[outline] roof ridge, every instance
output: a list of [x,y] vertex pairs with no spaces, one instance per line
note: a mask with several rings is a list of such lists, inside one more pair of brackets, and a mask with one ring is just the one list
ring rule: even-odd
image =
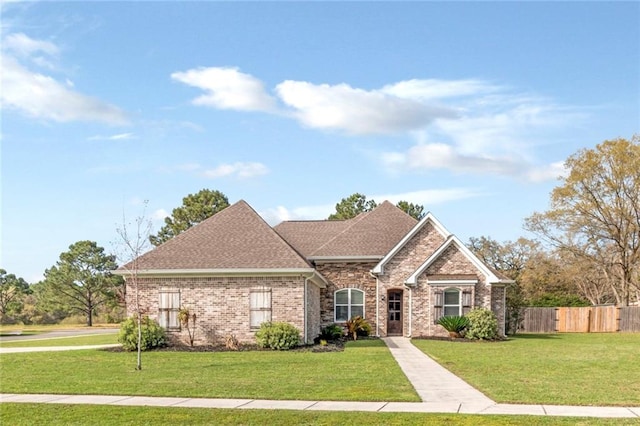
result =
[[336,240],[340,236],[351,229],[357,224],[367,217],[369,216],[366,214],[372,212],[375,208],[370,211],[362,212],[356,216],[345,220],[340,220],[346,223],[351,222],[350,225],[340,232],[339,232],[320,246],[315,249],[313,253],[309,254],[312,256],[330,243]]

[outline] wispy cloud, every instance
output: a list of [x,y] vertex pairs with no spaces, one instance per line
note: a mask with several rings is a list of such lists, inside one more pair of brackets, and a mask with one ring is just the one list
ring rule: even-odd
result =
[[291,80],[283,81],[275,86],[271,95],[260,80],[235,68],[210,67],[171,74],[175,80],[203,89],[206,94],[193,100],[194,104],[216,108],[264,112],[289,117],[309,128],[340,132],[351,135],[396,134],[408,136],[413,143],[407,149],[376,153],[382,163],[395,172],[421,172],[435,170],[446,170],[456,173],[503,176],[536,182],[554,177],[560,170],[555,164],[538,164],[536,148],[570,123],[577,123],[585,120],[586,115],[578,108],[558,105],[548,98],[534,94],[520,92],[507,86],[476,79],[450,80],[428,79],[413,79],[392,83],[377,89],[363,89],[344,84],[330,85]]
[[208,178],[236,177],[245,179],[267,174],[269,170],[264,164],[256,162],[237,162],[233,163],[221,164],[214,168],[205,170],[201,174]]
[[92,141],[97,140],[103,140],[116,141],[127,140],[136,139],[136,136],[132,133],[118,133],[120,134],[108,135],[110,136],[101,135],[97,135],[89,137],[88,140]]
[[[444,204],[455,201],[483,196],[487,195],[486,191],[474,188],[444,188],[442,189],[430,189],[400,193],[380,194],[375,194],[366,197],[379,203],[386,200],[395,204],[400,201],[406,201],[430,208],[431,206]],[[302,206],[290,208],[281,205],[276,207],[267,209],[260,212],[261,217],[270,224],[274,225],[283,221],[290,220],[317,220],[326,219],[329,215],[335,211],[335,203],[331,204],[325,204]]]
[[[2,90],[0,96],[2,108],[13,109],[35,118],[60,122],[83,121],[96,121],[114,125],[124,125],[130,123],[127,114],[118,107],[71,89],[72,85],[65,84],[66,78],[61,82],[52,77],[33,70],[32,67],[55,68],[50,60],[59,54],[59,50],[52,42],[32,39],[22,33],[5,35],[2,39],[2,49],[1,58],[3,70],[1,74]],[[30,63],[31,67],[24,64]]]

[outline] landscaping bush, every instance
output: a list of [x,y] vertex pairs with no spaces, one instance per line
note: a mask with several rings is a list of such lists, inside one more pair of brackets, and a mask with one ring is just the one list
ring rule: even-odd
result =
[[261,324],[260,328],[256,333],[255,337],[257,342],[260,347],[273,349],[276,350],[289,350],[300,344],[300,332],[297,328],[290,324],[285,322],[266,322]]
[[355,316],[346,322],[348,333],[353,339],[353,340],[357,340],[357,336],[369,336],[372,329],[369,323],[365,319],[360,316]]
[[341,339],[344,335],[344,331],[343,327],[337,324],[331,324],[321,329],[321,333],[319,337],[322,340],[337,340]]
[[441,325],[446,331],[448,331],[451,337],[461,337],[464,330],[468,327],[470,323],[468,318],[464,316],[444,316],[438,319],[437,324]]
[[464,336],[469,339],[486,340],[492,340],[498,338],[498,324],[496,316],[492,311],[485,308],[475,308],[466,315],[470,323]]
[[[141,351],[166,346],[165,330],[154,320],[150,319],[147,315],[142,318]],[[129,351],[133,351],[137,350],[138,333],[137,318],[133,316],[125,320],[121,325],[118,337],[118,342],[122,344],[123,349]]]

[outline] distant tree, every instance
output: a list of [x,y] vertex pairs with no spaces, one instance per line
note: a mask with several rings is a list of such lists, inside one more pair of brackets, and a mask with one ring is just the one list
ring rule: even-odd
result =
[[7,274],[6,270],[0,268],[0,318],[11,315],[19,314],[22,309],[22,300],[24,296],[29,293],[29,284],[24,279],[16,277],[14,274]]
[[[355,193],[343,199],[335,206],[336,211],[329,216],[327,220],[344,220],[353,218],[362,213],[370,211],[376,208],[378,204],[374,199],[368,200],[365,195],[359,193]],[[424,207],[416,204],[410,203],[406,201],[399,201],[395,206],[403,211],[418,220],[422,219],[425,215],[424,211]]]
[[328,220],[344,220],[353,218],[361,213],[370,211],[377,207],[377,203],[373,200],[367,200],[365,195],[359,193],[355,193],[345,198],[335,205],[336,212],[332,214],[328,217]]
[[61,254],[60,259],[53,267],[45,271],[44,294],[50,304],[68,310],[83,313],[86,317],[86,325],[93,326],[93,318],[97,308],[114,298],[118,287],[122,285],[122,278],[111,273],[116,267],[115,256],[105,254],[104,249],[91,241],[80,241],[71,245],[68,251]]
[[423,206],[407,202],[408,201],[400,201],[395,205],[409,215],[413,217],[417,220],[421,220],[425,215]]
[[605,141],[592,149],[584,149],[569,157],[565,163],[569,173],[552,192],[550,207],[546,212],[534,214],[526,220],[526,227],[562,252],[568,252],[577,260],[588,263],[591,269],[604,278],[600,284],[606,285],[614,295],[617,304],[627,306],[633,298],[640,299],[640,136],[636,135],[631,140],[619,139]]
[[203,189],[195,194],[190,194],[183,198],[183,205],[172,210],[172,216],[164,219],[165,224],[159,231],[157,235],[150,235],[149,240],[154,246],[158,246],[188,229],[193,226],[203,221],[229,206],[228,198],[221,191],[214,191],[207,189]]

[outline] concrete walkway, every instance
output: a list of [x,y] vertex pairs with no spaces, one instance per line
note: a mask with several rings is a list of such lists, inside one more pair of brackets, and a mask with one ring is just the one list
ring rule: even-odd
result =
[[[0,403],[34,403],[139,406],[205,408],[260,409],[274,409],[312,411],[345,411],[390,412],[441,413],[461,413],[461,405],[453,402],[444,403],[434,402],[411,403],[407,402],[373,402],[339,401],[283,400],[221,399],[198,398],[161,397],[110,395],[66,395],[44,394],[0,394]],[[467,413],[484,415],[493,414],[565,416],[611,418],[640,418],[640,407],[601,407],[497,404],[483,410]]]
[[[490,414],[591,417],[606,418],[633,418],[640,419],[640,407],[608,407],[498,404],[441,366],[412,345],[409,339],[401,337],[382,338],[405,374],[424,402],[373,402],[339,401],[273,400],[198,398],[98,395],[13,394],[0,394],[0,403],[28,403],[83,404],[129,406],[194,407],[201,408],[268,409],[342,411],[395,412]],[[5,348],[4,354],[9,349],[13,349],[17,352],[87,349],[92,347],[69,347]],[[96,345],[103,347],[112,345]]]
[[410,381],[423,402],[460,406],[460,412],[479,412],[497,404],[495,402],[443,367],[414,346],[408,338],[400,337],[387,337],[382,339],[388,347],[390,351],[409,381]]

